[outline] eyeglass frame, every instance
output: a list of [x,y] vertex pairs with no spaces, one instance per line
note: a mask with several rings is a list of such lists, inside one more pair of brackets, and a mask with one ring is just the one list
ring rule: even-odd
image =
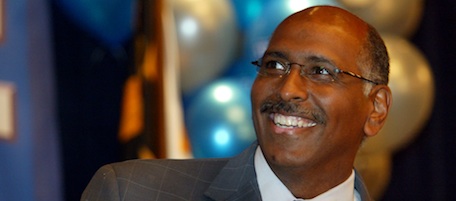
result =
[[[375,85],[378,85],[381,84],[370,79],[364,77],[360,75],[353,72],[349,71],[342,70],[338,68],[335,68],[334,71],[335,74],[343,73],[352,77],[360,79],[371,83]],[[280,75],[280,77],[285,76],[289,74],[291,70],[291,66],[293,65],[297,65],[301,68],[305,66],[306,65],[292,62],[285,62],[287,63],[279,62],[286,65],[285,66],[287,67],[284,74],[282,75]],[[260,59],[250,62],[259,69],[263,67],[261,67],[262,65]],[[259,71],[258,69],[257,72],[257,73],[261,75]]]

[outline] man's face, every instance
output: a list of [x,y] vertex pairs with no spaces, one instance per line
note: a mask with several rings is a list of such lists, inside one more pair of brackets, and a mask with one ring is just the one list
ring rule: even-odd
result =
[[[300,65],[292,65],[290,73],[283,77],[258,76],[253,85],[251,94],[254,124],[258,140],[266,158],[271,166],[288,167],[301,167],[324,168],[342,165],[352,165],[355,156],[364,135],[363,128],[368,115],[369,101],[368,97],[363,94],[363,81],[340,73],[334,82],[326,83],[319,83],[300,75]],[[307,66],[316,65],[332,65],[340,69],[360,74],[361,72],[356,65],[365,32],[363,29],[329,24],[312,21],[300,22],[291,20],[283,24],[277,29],[262,60],[272,59],[286,62],[303,64]]]

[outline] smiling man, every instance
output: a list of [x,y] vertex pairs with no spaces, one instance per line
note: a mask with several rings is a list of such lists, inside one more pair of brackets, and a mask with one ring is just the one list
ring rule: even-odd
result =
[[[313,198],[346,181],[353,182],[353,163],[363,138],[375,135],[381,128],[387,115],[391,100],[391,91],[386,85],[388,81],[388,58],[385,47],[375,30],[363,21],[349,13],[340,9],[331,7],[315,7],[293,15],[280,24],[276,30],[263,57],[254,63],[258,66],[259,74],[252,88],[253,119],[260,147],[268,165],[281,182],[295,197],[306,198]],[[354,196],[352,192],[346,196]]]
[[95,175],[84,192],[81,200],[266,200],[272,201],[317,200],[371,200],[360,177],[353,168],[354,159],[362,141],[366,138],[377,134],[385,122],[391,103],[391,92],[388,86],[389,60],[385,45],[375,29],[347,11],[335,7],[319,6],[310,8],[294,14],[283,21],[274,32],[264,56],[253,63],[258,67],[258,75],[252,87],[251,95],[254,125],[258,141],[238,156],[227,159],[170,160],[136,160],[107,165],[101,168]]

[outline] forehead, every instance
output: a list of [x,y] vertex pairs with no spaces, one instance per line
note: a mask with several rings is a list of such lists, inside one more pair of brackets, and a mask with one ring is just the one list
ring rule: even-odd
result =
[[303,29],[305,25],[320,25],[320,27],[332,28],[335,31],[349,33],[357,38],[362,38],[366,35],[368,26],[366,22],[349,12],[345,10],[336,7],[326,6],[322,6],[320,7],[313,7],[296,13],[290,16],[286,19],[279,25],[278,29],[284,28],[285,29],[290,28],[299,29]]
[[332,9],[328,10],[306,10],[292,15],[279,25],[272,37],[267,51],[275,51],[282,52],[290,57],[307,57],[310,55],[315,55],[322,56],[334,61],[340,65],[347,65],[347,63],[353,63],[357,58],[361,50],[367,34],[367,25],[361,20],[355,16],[345,11],[337,9],[335,10]]

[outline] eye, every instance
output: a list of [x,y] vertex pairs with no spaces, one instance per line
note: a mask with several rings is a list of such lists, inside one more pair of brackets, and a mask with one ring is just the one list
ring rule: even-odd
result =
[[285,74],[287,70],[287,66],[283,63],[276,60],[264,60],[260,68],[259,69],[259,73],[265,75],[274,76],[281,75]]
[[278,61],[274,60],[269,60],[271,61],[266,61],[263,66],[263,68],[270,70],[279,70],[284,71],[286,70],[285,65]]
[[315,66],[311,68],[310,67],[308,74],[311,75],[332,75],[330,71],[326,67],[322,66]]
[[305,74],[309,77],[308,78],[317,83],[328,83],[333,81],[336,80],[335,74],[328,68],[324,66],[320,65],[314,65],[313,67],[306,69],[306,70]]

